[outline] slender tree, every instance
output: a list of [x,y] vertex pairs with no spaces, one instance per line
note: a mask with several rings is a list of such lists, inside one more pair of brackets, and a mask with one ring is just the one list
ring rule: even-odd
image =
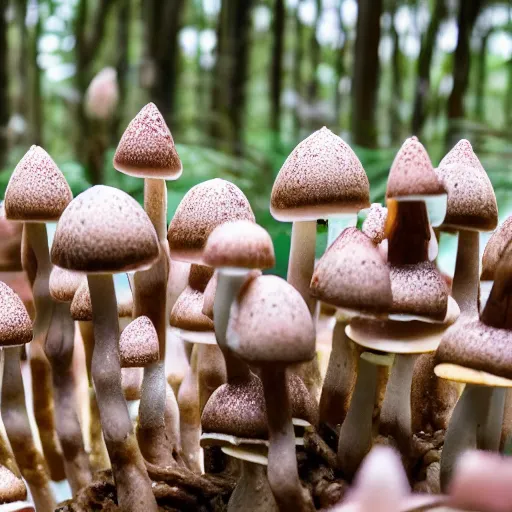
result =
[[335,60],[335,79],[334,102],[335,119],[337,123],[340,123],[341,111],[341,102],[340,81],[345,71],[345,56],[347,44],[346,37],[346,31],[343,23],[343,19],[341,13],[341,5],[344,0],[340,0],[337,7],[339,32],[337,48],[338,54]]
[[[16,64],[16,78],[17,84],[14,102],[14,107],[18,115],[22,117],[28,127],[30,120],[30,106],[29,102],[30,94],[29,65],[29,46],[30,38],[26,24],[27,8],[27,0],[16,0],[14,5],[17,30],[19,35],[17,61]],[[30,137],[27,129],[25,129],[23,134],[17,139],[25,143]]]
[[295,137],[296,139],[300,138],[301,124],[299,109],[299,103],[302,99],[302,94],[303,80],[302,71],[304,50],[303,43],[303,25],[300,19],[299,12],[303,0],[298,0],[295,12],[295,33],[293,79],[293,88],[295,95],[294,121],[295,129]]
[[319,89],[318,76],[317,72],[321,57],[321,48],[317,38],[322,10],[322,0],[316,0],[316,12],[315,19],[309,42],[310,64],[311,67],[310,72],[310,77],[308,85],[307,96],[308,103],[311,105],[317,101]]
[[42,14],[39,0],[34,0],[34,8],[37,9],[37,20],[30,38],[30,69],[31,73],[30,80],[30,89],[31,133],[31,142],[40,146],[44,146],[43,133],[43,122],[44,116],[43,112],[44,104],[42,90],[42,71],[38,63],[39,47],[39,42],[43,29],[43,25]]
[[281,97],[283,77],[283,71],[282,67],[283,63],[284,47],[285,21],[285,5],[284,0],[274,0],[273,18],[272,25],[272,54],[270,76],[270,83],[271,129],[276,139],[278,139],[281,125]]
[[395,26],[395,17],[398,4],[397,0],[390,1],[390,13],[392,21],[390,30],[393,43],[393,49],[391,62],[392,82],[390,108],[390,128],[389,132],[391,137],[391,141],[394,145],[402,139],[401,132],[401,121],[400,110],[403,93],[403,82],[405,71],[402,61],[402,56],[400,48],[400,36]]
[[3,168],[6,163],[8,147],[8,134],[7,129],[10,113],[9,109],[8,78],[9,74],[8,63],[8,45],[6,12],[8,5],[8,0],[0,0],[0,168]]
[[487,63],[488,41],[495,27],[492,27],[483,34],[480,40],[480,46],[478,54],[477,63],[476,89],[475,92],[476,99],[475,100],[475,109],[474,113],[476,118],[481,122],[485,122],[485,91],[487,79]]

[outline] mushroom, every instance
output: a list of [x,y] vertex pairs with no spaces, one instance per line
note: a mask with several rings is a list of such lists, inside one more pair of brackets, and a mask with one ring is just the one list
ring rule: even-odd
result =
[[218,225],[212,232],[209,237],[203,253],[203,258],[206,264],[217,269],[217,280],[213,310],[216,340],[225,357],[228,382],[234,379],[247,378],[250,371],[247,365],[229,353],[227,346],[226,335],[231,305],[244,283],[253,269],[267,269],[273,267],[275,263],[274,249],[271,237],[265,229],[253,222],[245,220],[239,220]]
[[14,473],[6,467],[0,464],[0,504],[0,510],[7,512],[35,512],[35,510],[31,504],[26,501],[27,497],[27,490],[25,485],[19,474],[20,473]]
[[121,385],[121,372],[119,354],[119,330],[116,300],[113,283],[112,274],[147,268],[155,262],[159,253],[158,239],[150,220],[137,202],[125,193],[107,186],[95,186],[82,193],[72,201],[63,213],[57,227],[51,253],[53,263],[63,268],[86,273],[91,297],[95,345],[92,360],[92,375],[100,413],[102,427],[115,478],[119,506],[126,511],[142,510],[156,511],[156,503],[140,451],[136,441]]
[[273,493],[280,510],[313,510],[312,498],[302,488],[298,474],[293,427],[289,399],[286,382],[286,367],[291,364],[309,361],[315,356],[315,330],[309,309],[299,292],[292,286],[280,278],[268,275],[251,280],[241,291],[237,300],[233,303],[227,337],[228,345],[236,354],[250,364],[260,367],[268,419],[269,432],[268,479]]
[[92,478],[88,454],[86,454],[79,417],[79,410],[72,365],[74,347],[75,329],[74,322],[70,312],[70,303],[77,288],[84,276],[55,267],[50,272],[49,290],[53,299],[58,301],[54,307],[53,317],[46,341],[45,351],[51,365],[55,398],[55,420],[57,432],[63,451],[65,472],[74,496],[82,488],[89,484]]
[[374,244],[378,245],[386,238],[386,234],[385,230],[388,212],[387,208],[378,203],[372,203],[366,215],[366,217],[362,225],[362,232],[371,239]]
[[38,146],[32,146],[20,161],[11,175],[5,194],[4,206],[7,219],[19,222],[24,222],[25,242],[30,246],[36,267],[33,288],[36,315],[34,323],[34,338],[31,344],[30,359],[34,413],[40,436],[44,455],[48,463],[53,480],[58,481],[65,477],[62,454],[55,431],[51,368],[45,353],[45,344],[53,313],[54,303],[50,297],[48,280],[51,269],[51,263],[49,257],[48,242],[45,222],[56,222],[64,209],[72,199],[72,194],[64,176],[46,151]]
[[25,398],[20,363],[20,354],[21,346],[31,341],[33,333],[32,324],[27,311],[20,298],[4,283],[0,281],[0,344],[3,348],[4,364],[2,387],[2,402],[1,415],[16,463],[2,438],[3,448],[0,452],[2,459],[0,463],[16,477],[20,479],[20,471],[28,483],[32,496],[38,510],[49,512],[53,511],[56,505],[50,487],[50,478],[46,462],[36,447],[32,434],[25,404]]
[[168,439],[165,417],[166,401],[165,353],[166,347],[167,312],[166,305],[170,265],[170,257],[166,240],[167,228],[167,190],[165,180],[176,180],[182,175],[182,164],[176,150],[171,133],[158,109],[153,103],[148,103],[130,123],[123,134],[114,156],[114,166],[117,170],[134,177],[144,178],[144,207],[156,231],[161,250],[158,259],[151,268],[137,272],[134,276],[134,316],[147,316],[152,322],[158,332],[160,360],[144,368],[144,380],[139,410],[139,426],[137,436],[143,456],[150,462],[159,465],[166,466],[176,462],[173,456],[176,439]]

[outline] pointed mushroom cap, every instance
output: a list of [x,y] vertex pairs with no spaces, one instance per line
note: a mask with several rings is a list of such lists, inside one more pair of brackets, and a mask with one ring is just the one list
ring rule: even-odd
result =
[[481,280],[494,280],[495,272],[499,261],[509,243],[512,242],[512,215],[504,221],[492,235],[488,241],[483,254]]
[[139,400],[141,397],[141,389],[143,377],[143,368],[133,367],[131,368],[121,368],[121,380],[123,392],[124,396],[126,400]]
[[374,244],[379,244],[384,240],[388,209],[379,203],[373,203],[369,210],[366,218],[362,226],[362,232],[370,238]]
[[121,364],[122,367],[145,367],[158,361],[159,355],[159,344],[158,335],[150,319],[145,316],[140,316],[133,320],[123,331],[120,336],[119,345]]
[[320,259],[313,274],[311,285],[311,294],[324,302],[340,307],[363,311],[380,312],[390,309],[393,299],[391,290],[390,273],[389,267],[382,257],[378,249],[365,234],[354,227],[345,229]]
[[0,280],[0,346],[5,347],[25,344],[30,342],[33,335],[32,326],[32,322],[24,305],[21,299],[11,288]]
[[390,170],[387,185],[386,198],[391,199],[405,198],[409,196],[428,196],[446,194],[444,187],[435,174],[430,158],[424,147],[415,136],[406,140],[396,155]]
[[143,269],[151,265],[159,255],[159,244],[153,225],[142,207],[131,197],[123,191],[108,186],[98,185],[87,190],[75,198],[64,211],[57,226],[51,251],[52,263],[66,269],[91,273],[117,273]]
[[443,320],[447,312],[449,291],[445,280],[433,262],[424,262],[419,264],[409,265],[391,266],[391,283],[393,298],[393,304],[392,309],[393,313],[406,314],[427,317],[438,320]]
[[9,181],[5,194],[5,213],[8,220],[31,222],[46,222],[57,221],[67,206],[73,198],[68,184],[64,176],[55,163],[45,150],[38,146],[33,145],[18,163]]
[[214,327],[212,320],[202,313],[204,294],[187,286],[177,300],[171,312],[170,321],[170,326],[189,331],[213,331]]
[[188,278],[188,285],[193,289],[203,293],[214,274],[214,270],[212,267],[204,265],[193,264],[190,266],[190,270]]
[[0,465],[0,503],[11,503],[25,500],[27,496],[27,492],[26,487],[22,479],[13,474],[11,471],[4,466]]
[[122,136],[114,156],[113,166],[119,171],[131,176],[142,178],[157,178],[171,180],[179,178],[182,173],[182,163],[177,153],[172,135],[162,115],[154,103],[148,103],[129,124]]
[[180,203],[170,224],[168,232],[168,240],[172,258],[193,263],[202,263],[202,254],[208,238],[211,233],[220,223],[236,220],[246,220],[254,222],[255,218],[248,200],[240,189],[232,183],[222,179],[216,178],[196,185],[189,190]]
[[50,274],[49,283],[49,287],[50,293],[53,299],[60,302],[71,302],[80,285],[86,278],[84,274],[82,273],[71,271],[54,266]]
[[327,128],[323,127],[298,144],[288,157],[277,176],[272,189],[270,210],[275,219],[282,221],[305,220],[314,220],[342,213],[354,213],[369,206],[369,182],[361,163],[349,145]]
[[436,363],[450,363],[475,370],[479,370],[506,379],[512,379],[512,330],[497,328],[486,325],[478,319],[473,319],[469,321],[460,321],[451,326],[445,333],[436,353]]
[[492,231],[498,224],[498,212],[495,194],[491,182],[479,160],[475,154],[469,141],[462,138],[441,161],[436,171],[438,177],[444,185],[448,193],[448,199],[446,215],[443,226],[482,231]]
[[315,356],[315,328],[307,306],[299,292],[284,280],[274,275],[263,275],[251,281],[241,291],[237,299],[232,305],[227,338],[229,347],[243,359],[256,364],[276,363],[285,364],[308,361]]
[[246,220],[239,220],[218,225],[210,234],[203,253],[203,258],[206,264],[217,268],[222,267],[253,268],[267,269],[273,267],[275,263],[274,249],[271,237],[265,229],[257,224]]

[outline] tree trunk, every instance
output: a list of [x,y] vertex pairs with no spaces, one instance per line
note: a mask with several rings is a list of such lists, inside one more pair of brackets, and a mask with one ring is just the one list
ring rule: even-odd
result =
[[282,80],[283,72],[282,68],[284,49],[285,21],[285,7],[284,0],[275,0],[274,6],[272,30],[273,43],[272,48],[272,59],[270,79],[270,93],[271,115],[271,129],[277,141],[279,138],[281,122],[281,100]]
[[400,106],[402,98],[403,88],[403,80],[405,72],[402,65],[402,57],[400,47],[400,37],[395,27],[395,18],[397,3],[396,1],[392,3],[390,12],[392,21],[391,26],[391,36],[393,43],[393,49],[391,65],[392,69],[392,87],[390,107],[390,130],[389,130],[392,146],[401,141],[401,129]]
[[38,63],[38,48],[40,37],[42,33],[43,26],[41,10],[38,3],[38,18],[32,35],[30,52],[31,56],[31,95],[31,131],[32,143],[40,146],[44,146],[43,135],[43,118],[44,120],[43,107],[42,88],[41,79],[42,71]]
[[378,51],[380,39],[380,19],[382,11],[382,0],[358,0],[358,7],[357,30],[354,52],[354,67],[352,85],[352,97],[353,103],[351,125],[354,143],[366,147],[375,147],[377,143],[376,112],[379,78],[379,58]]
[[298,13],[303,0],[298,0],[298,3],[296,7],[295,22],[295,47],[294,56],[293,79],[293,88],[295,96],[294,116],[295,134],[296,139],[300,139],[301,121],[299,113],[299,104],[302,99],[302,64],[304,51],[303,46],[303,27]]
[[492,33],[492,29],[485,33],[481,39],[477,65],[477,75],[475,109],[475,117],[481,122],[485,122],[485,96],[484,98],[487,78],[487,60],[488,42],[489,38]]
[[345,58],[345,50],[347,45],[345,28],[343,25],[343,19],[341,15],[341,4],[344,0],[340,0],[339,4],[337,7],[339,27],[340,31],[339,34],[338,55],[335,62],[335,79],[334,102],[334,107],[336,124],[340,125],[341,109],[341,103],[340,82],[345,70],[344,60]]
[[246,100],[246,84],[248,76],[249,60],[249,53],[252,0],[223,0],[219,17],[217,32],[217,56],[212,87],[212,103],[211,108],[214,115],[213,123],[211,130],[212,136],[220,139],[222,147],[240,156],[243,152],[243,129]]
[[421,48],[417,63],[417,74],[415,96],[411,128],[413,134],[420,135],[426,118],[426,106],[429,100],[430,86],[430,69],[438,31],[441,23],[447,14],[446,0],[436,0],[430,22],[422,42]]
[[310,63],[311,61],[310,80],[308,86],[307,97],[309,105],[313,107],[318,97],[319,87],[317,73],[321,55],[321,48],[317,38],[317,32],[319,25],[322,8],[322,0],[316,0],[316,12],[315,21],[312,30],[310,41]]
[[18,85],[15,95],[14,102],[16,113],[25,121],[25,128],[22,134],[17,134],[16,144],[20,142],[25,146],[31,137],[29,132],[30,128],[30,97],[29,64],[29,47],[30,37],[26,26],[27,4],[27,0],[17,0],[15,3],[15,13],[16,23],[18,28],[19,40],[18,44],[19,50],[17,57],[17,81]]
[[4,167],[7,161],[8,151],[8,133],[7,128],[10,114],[9,110],[8,77],[9,73],[8,64],[8,46],[6,12],[8,5],[8,0],[0,0],[0,170]]

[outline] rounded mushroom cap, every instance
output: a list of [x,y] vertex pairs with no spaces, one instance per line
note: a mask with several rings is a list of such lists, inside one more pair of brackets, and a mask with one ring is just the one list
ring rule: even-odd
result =
[[[268,439],[268,424],[263,386],[259,377],[252,375],[249,380],[224,384],[215,390],[204,408],[201,419],[202,432],[217,433],[235,436],[239,438],[260,439]],[[318,408],[301,379],[297,375],[290,373],[287,377],[288,393],[290,398],[291,412],[292,417],[304,420],[313,425],[317,424]]]
[[193,289],[188,285],[178,298],[171,312],[170,321],[170,326],[189,331],[212,331],[214,328],[213,321],[202,313],[203,303],[204,296],[202,292]]
[[203,293],[214,274],[214,270],[212,267],[204,265],[193,264],[190,266],[190,270],[188,278],[188,285],[193,289]]
[[284,280],[276,276],[263,275],[249,282],[241,291],[237,299],[232,305],[227,337],[229,347],[243,359],[256,364],[276,363],[287,364],[312,360],[315,354],[315,328],[307,306],[299,292]]
[[390,270],[393,301],[392,312],[430,318],[442,321],[445,317],[448,309],[448,302],[449,290],[445,280],[433,262],[423,262],[412,265],[402,265],[398,266],[392,265]]
[[203,253],[203,258],[206,264],[216,268],[223,267],[256,268],[264,269],[273,267],[275,263],[274,249],[271,237],[265,229],[257,224],[246,220],[239,220],[218,225],[210,234]]
[[404,198],[414,196],[428,196],[446,194],[444,187],[438,179],[435,173],[429,156],[424,147],[415,136],[406,140],[396,155],[390,170],[387,184],[386,197],[391,199]]
[[512,334],[511,330],[492,327],[485,324],[478,319],[474,319],[467,321],[460,321],[451,326],[445,333],[436,353],[436,363],[449,363],[477,370],[508,379],[512,379]]
[[27,492],[26,487],[22,479],[18,477],[5,467],[0,465],[0,503],[11,503],[25,500],[27,496]]
[[142,178],[157,178],[171,180],[179,178],[182,173],[182,163],[177,153],[172,135],[162,115],[154,103],[148,103],[128,125],[118,145],[113,162],[114,167],[119,171],[132,176]]
[[469,141],[462,138],[441,161],[436,171],[438,177],[444,185],[448,193],[447,210],[443,225],[447,227],[483,231],[492,231],[498,224],[498,212],[495,194],[491,183],[483,167],[475,154]]
[[33,336],[32,323],[28,313],[21,299],[11,288],[0,280],[0,347],[13,346],[25,344],[30,342]]
[[495,272],[499,261],[509,243],[512,241],[512,215],[504,221],[492,235],[487,243],[483,254],[481,280],[494,280]]
[[140,316],[133,320],[123,331],[120,336],[119,345],[121,364],[122,367],[144,367],[149,365],[158,361],[159,355],[159,344],[158,335],[150,319],[146,316]]
[[202,253],[211,232],[219,225],[225,222],[236,220],[246,220],[254,222],[255,218],[248,200],[240,189],[234,184],[222,179],[216,178],[193,186],[182,199],[169,226],[168,239],[172,258],[202,265]]
[[72,193],[64,176],[55,163],[45,150],[38,146],[33,145],[18,163],[9,181],[5,194],[5,213],[8,220],[28,222],[49,222],[58,220],[62,213],[73,198]]
[[390,270],[377,248],[366,235],[353,226],[344,230],[324,254],[319,261],[313,274],[311,285],[311,294],[324,302],[340,307],[371,312],[382,312],[390,309],[393,301],[390,278]]
[[126,193],[108,186],[98,185],[87,190],[75,198],[64,211],[57,226],[51,251],[52,262],[62,268],[90,273],[117,273],[143,269],[151,265],[159,256],[159,245],[155,230],[149,218],[140,205]]
[[349,145],[327,128],[323,127],[301,142],[289,155],[278,174],[272,189],[270,210],[275,219],[282,221],[313,220],[341,213],[353,213],[369,206],[369,182],[361,163]]
[[54,266],[50,274],[49,283],[49,287],[50,293],[53,299],[60,302],[71,302],[80,285],[86,278],[84,274],[82,273],[71,271]]
[[362,226],[362,232],[371,239],[374,244],[380,244],[385,238],[385,232],[388,210],[387,208],[378,203],[373,203],[369,210],[366,218]]

